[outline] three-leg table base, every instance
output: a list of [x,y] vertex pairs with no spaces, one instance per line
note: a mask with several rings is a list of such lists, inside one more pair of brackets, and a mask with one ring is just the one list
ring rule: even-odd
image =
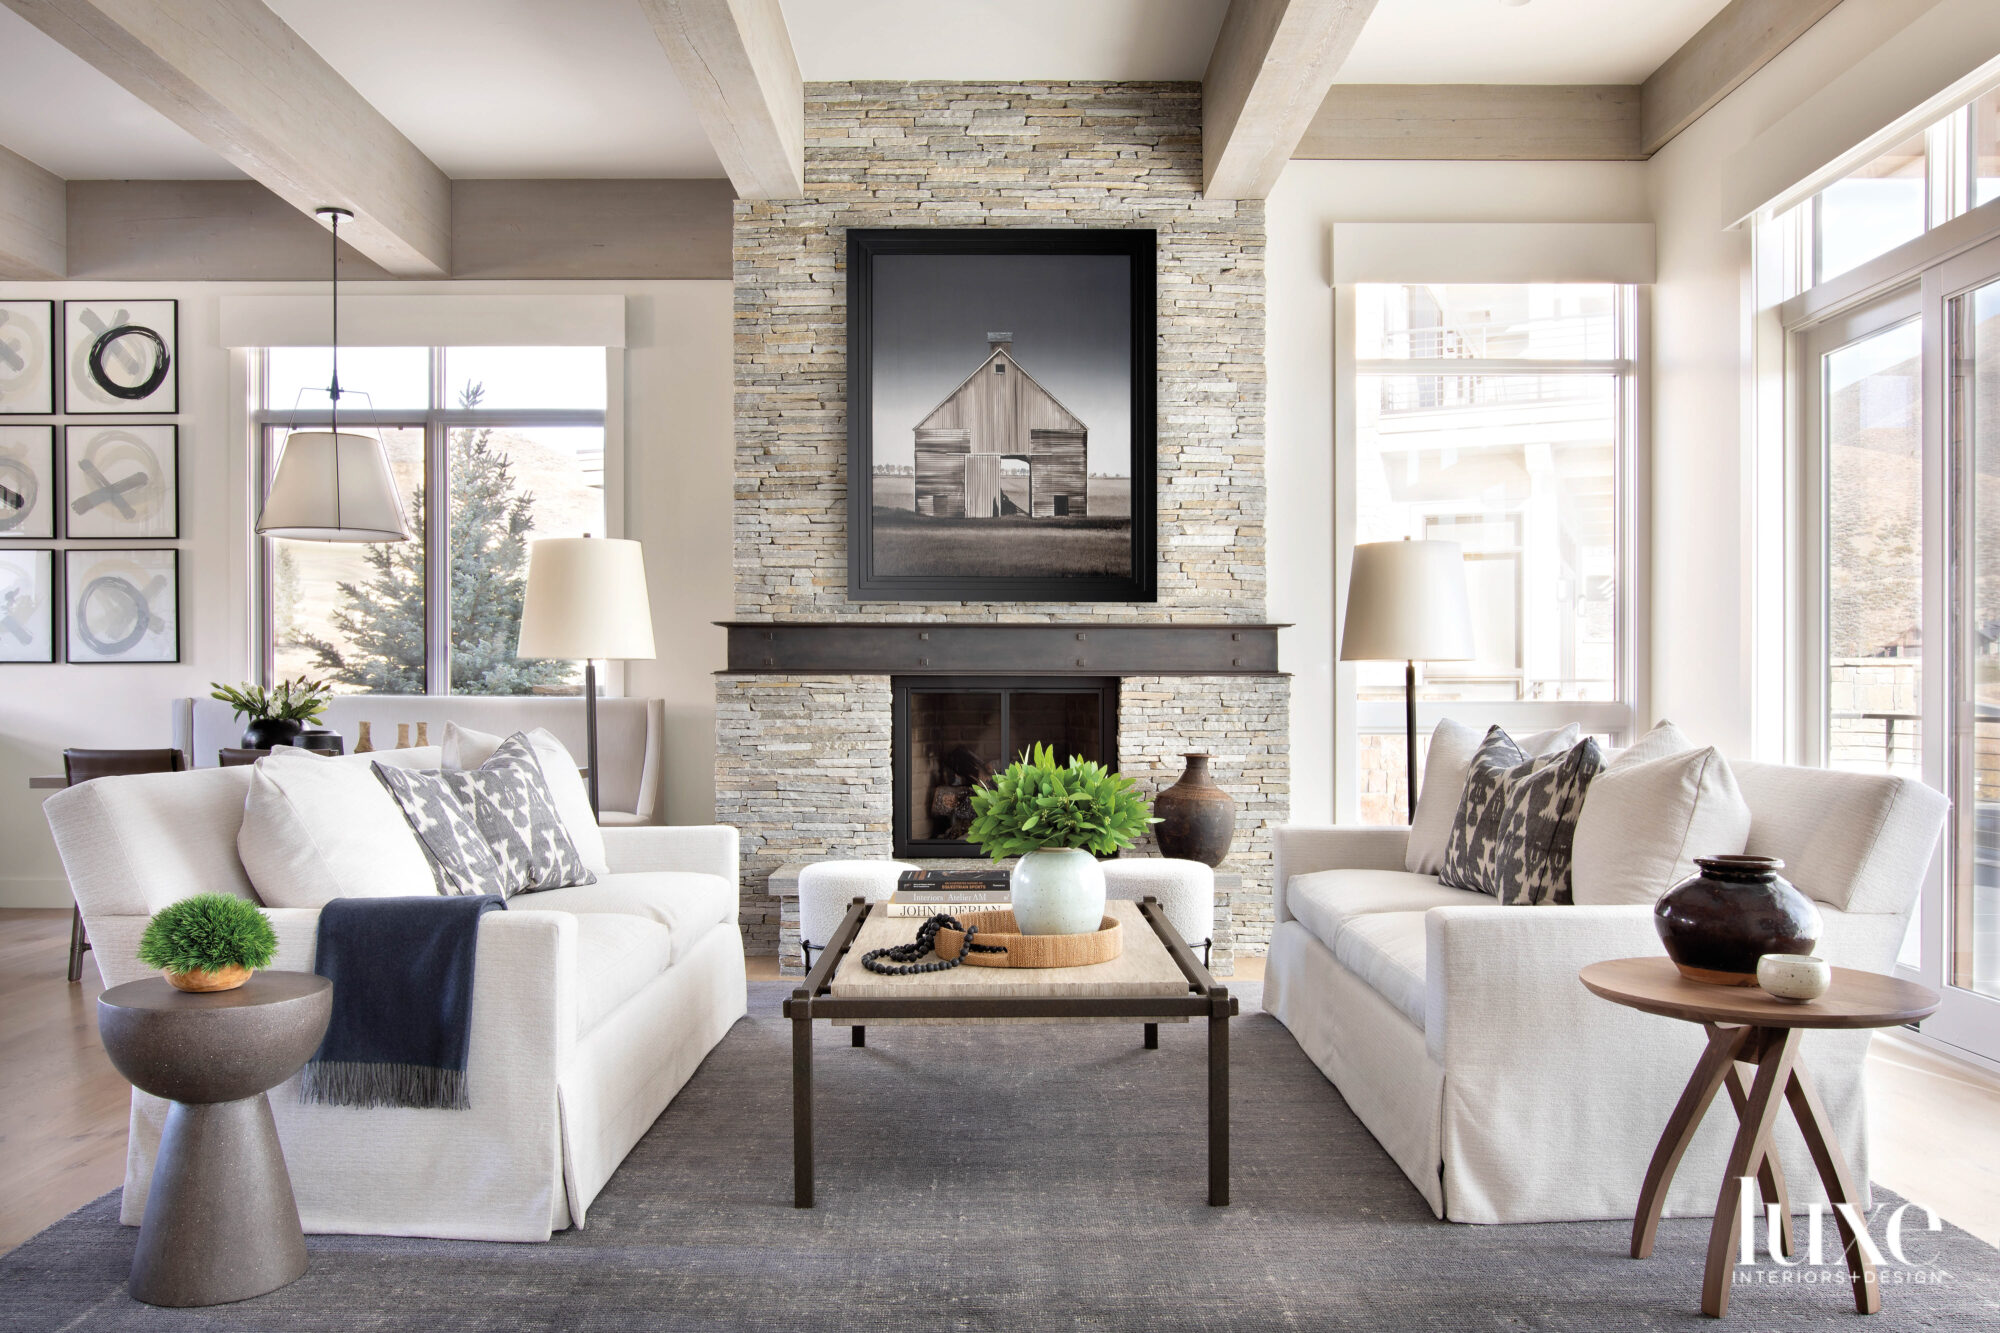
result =
[[[1781,1249],[1788,1258],[1794,1253],[1788,1194],[1775,1152],[1773,1137],[1783,1103],[1789,1105],[1831,1201],[1858,1313],[1876,1313],[1882,1305],[1879,1278],[1842,1205],[1859,1210],[1859,1195],[1811,1079],[1798,1057],[1800,1029],[1707,1024],[1709,1043],[1667,1124],[1647,1172],[1632,1233],[1631,1256],[1646,1259],[1652,1252],[1665,1197],[1682,1157],[1719,1090],[1728,1086],[1740,1123],[1721,1187],[1710,1234],[1702,1294],[1702,1313],[1719,1318],[1727,1311],[1742,1224],[1742,1180],[1755,1175],[1764,1204],[1779,1208]],[[1746,1091],[1736,1067],[1739,1062],[1754,1064],[1757,1073]]]

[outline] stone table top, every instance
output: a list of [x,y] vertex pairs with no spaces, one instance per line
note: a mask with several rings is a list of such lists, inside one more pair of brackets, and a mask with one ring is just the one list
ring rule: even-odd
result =
[[939,972],[908,976],[880,975],[866,971],[860,959],[872,949],[910,943],[920,922],[913,918],[891,918],[874,909],[829,982],[833,998],[909,998],[923,996],[970,998],[1035,996],[1046,997],[1183,997],[1189,994],[1189,983],[1134,901],[1107,900],[1106,914],[1120,922],[1123,947],[1120,956],[1105,963],[1069,968],[1000,968],[967,965]]

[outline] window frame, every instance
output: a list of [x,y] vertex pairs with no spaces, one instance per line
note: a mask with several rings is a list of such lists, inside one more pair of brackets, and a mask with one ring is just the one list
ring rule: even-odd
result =
[[[1477,727],[1501,725],[1518,734],[1579,722],[1586,734],[1601,734],[1625,744],[1648,712],[1650,587],[1650,348],[1651,292],[1647,284],[1581,282],[1501,283],[1479,285],[1609,285],[1615,291],[1614,357],[1565,359],[1497,358],[1359,358],[1358,283],[1335,287],[1334,516],[1334,624],[1336,637],[1345,617],[1348,580],[1358,528],[1359,435],[1356,404],[1361,376],[1369,375],[1612,375],[1616,429],[1613,474],[1617,581],[1613,691],[1609,700],[1472,700],[1416,702],[1419,745],[1445,717]],[[1404,735],[1406,709],[1402,700],[1361,700],[1355,664],[1338,660],[1338,640],[1334,644],[1334,810],[1337,823],[1360,822],[1359,748],[1363,736]]]
[[[618,421],[614,406],[622,396],[622,361],[617,348],[606,348],[606,406],[602,409],[462,409],[437,406],[448,385],[445,346],[428,347],[428,407],[375,410],[366,406],[341,411],[341,420],[372,430],[421,429],[424,436],[424,474],[425,694],[384,697],[429,697],[450,695],[450,634],[451,622],[448,520],[451,500],[449,466],[450,430],[465,427],[594,427],[603,431],[605,533],[608,538],[622,536],[622,450],[613,437]],[[269,382],[269,348],[258,348],[248,354],[249,431],[257,498],[267,494],[274,477],[281,435],[295,429],[325,428],[333,422],[330,411],[261,408]],[[254,616],[257,679],[267,687],[275,682],[275,539],[255,533]],[[622,673],[616,673],[601,684],[606,694],[622,694]]]

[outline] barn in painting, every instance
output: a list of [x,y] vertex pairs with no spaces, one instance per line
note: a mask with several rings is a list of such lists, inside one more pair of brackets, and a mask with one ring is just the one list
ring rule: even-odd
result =
[[1025,514],[1035,517],[1088,516],[1087,427],[1014,361],[1009,334],[989,334],[990,353],[974,373],[915,426],[915,508],[920,515],[955,518]]

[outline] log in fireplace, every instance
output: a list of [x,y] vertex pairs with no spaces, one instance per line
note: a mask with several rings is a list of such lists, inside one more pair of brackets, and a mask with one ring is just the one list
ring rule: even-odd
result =
[[1076,754],[1116,769],[1117,761],[1118,678],[1114,677],[1064,676],[892,677],[893,842],[897,858],[975,856],[979,852],[964,836],[972,817],[971,789],[1038,743],[1051,745],[1060,761]]

